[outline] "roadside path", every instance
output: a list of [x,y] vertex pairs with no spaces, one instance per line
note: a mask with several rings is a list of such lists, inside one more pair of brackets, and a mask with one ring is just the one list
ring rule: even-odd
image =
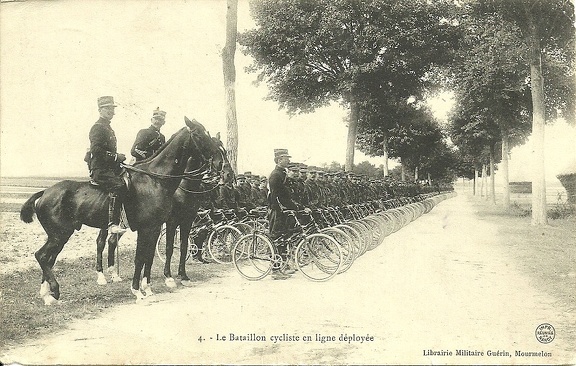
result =
[[[0,353],[4,364],[16,361],[26,364],[128,364],[132,363],[239,364],[390,364],[574,364],[576,357],[570,348],[576,340],[567,339],[563,330],[568,324],[574,324],[574,314],[556,306],[554,299],[532,287],[528,278],[518,271],[502,249],[503,239],[496,237],[496,225],[476,218],[466,196],[461,195],[441,202],[430,212],[385,239],[384,243],[355,262],[349,271],[325,283],[313,283],[296,274],[287,280],[276,281],[269,278],[256,282],[245,281],[232,269],[227,276],[190,288],[183,288],[174,293],[155,295],[156,302],[117,306],[96,319],[73,322],[69,329]],[[556,337],[551,344],[538,343],[535,336],[536,326],[548,322],[556,328]],[[250,339],[252,334],[266,337],[266,341],[230,341],[230,333]],[[339,341],[340,335],[374,337],[367,341]],[[549,352],[551,356],[516,356],[516,352]],[[299,340],[273,342],[272,336],[299,336]],[[457,356],[457,350],[484,352],[482,356]],[[316,336],[335,337],[335,341],[316,341]],[[501,352],[505,356],[487,356],[488,351]],[[302,336],[310,336],[312,341],[304,341]],[[437,352],[453,355],[433,355]]]

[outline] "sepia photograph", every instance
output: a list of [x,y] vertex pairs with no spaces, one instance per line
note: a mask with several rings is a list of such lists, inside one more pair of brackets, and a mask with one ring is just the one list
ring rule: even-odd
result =
[[0,0],[0,364],[8,365],[576,365],[576,2],[567,0]]

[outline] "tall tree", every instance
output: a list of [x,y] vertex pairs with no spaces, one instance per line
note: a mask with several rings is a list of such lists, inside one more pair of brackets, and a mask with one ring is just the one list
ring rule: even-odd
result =
[[225,45],[222,51],[223,69],[225,96],[227,136],[227,143],[226,143],[228,158],[233,169],[237,174],[238,140],[238,126],[236,108],[235,83],[236,81],[235,56],[237,37],[237,12],[238,0],[227,0],[226,27],[226,40]]
[[[574,52],[574,4],[569,0],[479,0],[477,9],[481,14],[496,13],[517,26],[527,47],[532,103],[532,137],[534,154],[532,159],[534,166],[532,182],[532,225],[547,225],[545,168],[544,151],[544,135],[546,115],[545,88],[543,65],[543,55],[553,55],[556,51],[568,56],[569,61],[573,60]],[[565,112],[572,114],[575,111],[571,108]]]
[[[491,199],[495,202],[493,166],[495,159],[494,144],[502,142],[504,164],[504,205],[509,205],[507,173],[507,159],[509,148],[525,142],[530,126],[528,112],[530,105],[529,86],[526,81],[525,62],[525,47],[515,27],[504,22],[498,14],[484,15],[481,19],[473,17],[462,17],[463,38],[452,68],[455,75],[453,85],[458,101],[457,113],[452,117],[457,117],[458,121],[453,121],[454,127],[453,132],[457,135],[465,131],[474,132],[473,138],[483,137],[479,141],[488,152],[490,177]],[[470,142],[457,137],[458,142]],[[462,123],[470,125],[467,130]],[[486,128],[483,135],[479,129]]]
[[348,132],[345,169],[351,171],[354,161],[354,151],[362,102],[370,92],[365,85],[366,80],[378,79],[384,85],[393,84],[411,86],[417,85],[430,66],[447,58],[445,47],[450,41],[450,23],[442,21],[445,8],[449,2],[419,0],[406,2],[401,0],[322,0],[312,1],[290,0],[260,0],[251,3],[251,13],[257,24],[257,28],[243,33],[239,41],[245,52],[254,58],[253,71],[260,70],[259,79],[267,82],[271,90],[269,98],[275,100],[291,114],[310,112],[333,101],[338,101],[349,110]]

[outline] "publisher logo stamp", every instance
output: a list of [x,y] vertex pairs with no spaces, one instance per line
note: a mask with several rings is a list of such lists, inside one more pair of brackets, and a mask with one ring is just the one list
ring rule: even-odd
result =
[[535,334],[537,340],[541,343],[546,344],[550,343],[554,340],[555,336],[555,330],[554,328],[551,324],[545,323],[539,325],[536,329]]

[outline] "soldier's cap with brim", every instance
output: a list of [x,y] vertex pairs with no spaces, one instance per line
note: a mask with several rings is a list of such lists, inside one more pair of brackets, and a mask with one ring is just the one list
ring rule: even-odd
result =
[[262,182],[267,181],[267,177],[263,176],[261,177],[260,178],[261,183]]
[[161,119],[164,120],[166,115],[166,112],[159,109],[159,107],[157,107],[156,110],[153,111],[153,118],[157,119]]
[[238,174],[236,177],[237,181],[239,179],[245,179],[245,176],[242,174]]
[[274,149],[274,154],[275,158],[283,157],[287,157],[290,158],[291,156],[289,154],[287,149]]
[[97,99],[98,108],[107,107],[117,107],[117,105],[115,105],[114,100],[112,96],[102,96]]
[[290,170],[295,171],[299,171],[299,164],[294,162],[295,163],[289,163],[287,167]]
[[252,172],[250,171],[248,171],[244,173],[244,177],[245,177],[249,179],[252,177]]

